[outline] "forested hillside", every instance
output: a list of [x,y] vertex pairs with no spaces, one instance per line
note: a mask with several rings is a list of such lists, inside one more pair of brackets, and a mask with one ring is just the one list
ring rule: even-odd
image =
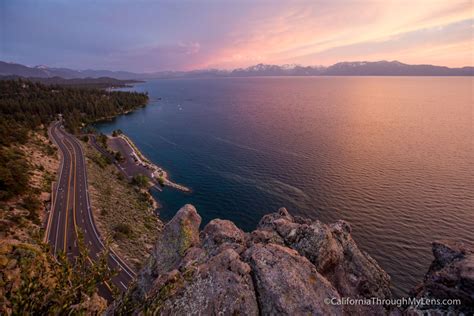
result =
[[45,127],[60,114],[64,116],[66,127],[72,132],[77,132],[83,123],[89,123],[103,118],[115,116],[132,110],[145,105],[148,99],[147,95],[142,93],[110,91],[87,89],[68,88],[31,82],[24,80],[7,80],[0,83],[0,200],[9,198],[26,190],[27,177],[25,168],[27,167],[22,156],[21,150],[12,147],[11,144],[23,144],[27,142],[29,133],[41,126]]
[[48,124],[63,113],[67,128],[75,133],[82,125],[103,118],[117,115],[145,105],[148,98],[146,94],[50,86],[23,80],[0,81],[0,315],[37,314],[99,314],[106,306],[105,301],[97,295],[97,285],[111,279],[111,272],[107,269],[106,254],[96,263],[87,265],[87,251],[82,251],[76,262],[70,262],[62,256],[57,260],[50,255],[47,244],[43,244],[42,223],[46,217],[46,208],[51,202],[51,185],[55,178],[60,163],[57,150],[47,136]]
[[[88,123],[102,118],[115,116],[145,105],[148,99],[147,94],[132,92],[108,91],[96,89],[86,89],[68,88],[55,85],[45,85],[24,80],[6,80],[0,82],[0,112],[1,118],[0,127],[17,130],[19,124],[31,129],[50,122],[59,114],[63,114],[68,128],[75,133],[82,123]],[[1,132],[0,139],[3,143],[5,133]]]

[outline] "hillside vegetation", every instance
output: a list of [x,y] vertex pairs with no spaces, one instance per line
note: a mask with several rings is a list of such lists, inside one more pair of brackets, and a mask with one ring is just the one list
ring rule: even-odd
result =
[[29,133],[34,130],[43,129],[61,113],[64,118],[68,129],[72,132],[77,132],[82,125],[104,118],[113,116],[133,110],[146,104],[148,95],[140,93],[118,92],[109,92],[101,90],[87,89],[76,89],[57,86],[50,86],[23,80],[0,81],[0,201],[5,200],[26,192],[28,185],[28,167],[21,151],[15,145],[25,144],[28,140]]
[[50,201],[51,183],[55,180],[59,162],[57,150],[47,136],[47,126],[62,113],[68,129],[73,132],[78,131],[82,125],[102,118],[117,115],[145,105],[148,98],[146,94],[119,92],[110,92],[88,89],[74,89],[55,86],[49,86],[22,80],[16,81],[0,81],[0,315],[30,314],[34,315],[55,314],[95,314],[103,311],[106,305],[105,301],[97,295],[97,285],[110,279],[111,275],[104,260],[90,265],[86,260],[87,254],[84,250],[73,263],[61,257],[56,259],[50,254],[48,245],[43,244],[43,232],[42,225]]
[[130,183],[118,170],[113,164],[107,162],[104,156],[87,144],[84,145],[88,174],[88,181],[90,198],[95,221],[102,236],[111,236],[110,247],[123,259],[137,269],[141,267],[144,259],[148,257],[159,233],[162,224],[154,213],[153,201],[147,190]]
[[[59,114],[64,116],[68,128],[73,132],[77,132],[82,123],[89,123],[102,118],[112,117],[135,109],[144,106],[148,100],[148,96],[143,93],[99,90],[95,89],[86,89],[68,88],[55,85],[45,85],[23,80],[0,81],[0,99],[1,129],[0,140],[11,133],[4,133],[11,128],[18,129],[20,125],[31,128],[35,128],[42,124],[47,124]],[[20,133],[19,137],[24,137],[24,133]]]

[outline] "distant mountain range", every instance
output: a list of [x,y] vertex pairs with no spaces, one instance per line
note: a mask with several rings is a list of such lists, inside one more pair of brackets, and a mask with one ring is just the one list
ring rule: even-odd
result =
[[55,68],[42,65],[33,67],[29,67],[24,65],[13,63],[4,62],[0,61],[0,76],[9,76],[13,75],[22,77],[39,78],[47,78],[58,77],[66,79],[89,78],[97,78],[106,77],[118,79],[137,79],[138,74],[122,71],[92,70],[74,70],[66,68]]
[[15,76],[41,78],[45,78],[60,77],[65,79],[86,78],[95,78],[106,77],[125,80],[137,79],[142,80],[157,78],[189,78],[212,77],[242,77],[265,76],[474,76],[474,67],[451,68],[442,66],[424,65],[410,65],[395,61],[359,62],[341,62],[328,67],[318,66],[283,65],[274,65],[260,64],[245,68],[240,68],[232,70],[220,70],[216,69],[185,71],[165,71],[150,73],[136,73],[124,71],[92,70],[74,70],[66,68],[53,68],[45,66],[28,67],[24,65],[0,61],[0,76]]

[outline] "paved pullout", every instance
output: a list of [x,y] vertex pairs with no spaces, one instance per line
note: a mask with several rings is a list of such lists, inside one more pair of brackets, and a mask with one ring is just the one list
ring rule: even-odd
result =
[[[59,178],[53,196],[53,202],[47,222],[45,239],[52,247],[53,253],[64,252],[70,259],[79,254],[77,239],[79,231],[83,232],[85,245],[89,248],[89,256],[91,260],[96,260],[104,249],[104,244],[94,222],[88,193],[86,165],[83,150],[79,141],[73,136],[64,131],[59,122],[52,125],[49,131],[50,138],[55,142],[59,149],[62,157]],[[119,290],[125,291],[129,283],[135,275],[134,271],[111,250],[108,260],[109,268],[119,271],[118,275],[112,279]],[[100,294],[107,299],[111,298],[110,286],[106,284],[99,289]]]

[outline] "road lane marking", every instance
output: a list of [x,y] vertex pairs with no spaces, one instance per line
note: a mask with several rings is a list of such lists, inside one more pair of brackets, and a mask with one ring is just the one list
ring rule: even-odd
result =
[[[105,249],[105,246],[99,236],[95,227],[94,220],[92,219],[90,203],[88,196],[87,183],[87,176],[86,169],[84,166],[83,170],[84,186],[86,188],[85,192],[86,200],[86,205],[87,207],[89,220],[96,238],[99,242],[101,246]],[[123,270],[124,270],[128,276],[132,278],[136,275],[134,271],[124,262],[117,256],[117,258],[111,257],[118,265]],[[72,149],[77,158],[76,146],[74,144],[78,147],[81,154],[82,165],[85,166],[85,160],[83,151],[81,146],[73,136],[68,142],[72,145]],[[111,253],[115,254],[112,248],[110,248]],[[85,228],[85,234],[87,231]],[[82,181],[82,176],[81,179]]]
[[59,211],[58,216],[58,221],[57,225],[56,234],[55,243],[54,254],[56,254],[57,244],[57,240],[59,232],[60,220],[61,214]]
[[[54,217],[54,211],[56,206],[58,195],[58,191],[61,183],[62,175],[64,167],[64,157],[62,157],[61,162],[60,174],[58,180],[58,182],[56,188],[56,193],[53,198],[51,207],[51,211],[49,215],[47,224],[46,231],[43,241],[44,242],[45,242],[49,239],[51,227],[52,218]],[[56,144],[56,145],[59,149],[60,147],[53,135],[53,130],[58,126],[56,125],[55,125],[48,130],[48,133]],[[60,155],[64,156],[62,153]]]
[[[73,205],[73,217],[74,229],[76,237],[75,241],[76,240],[77,240],[79,236],[77,228],[76,215],[76,190],[77,184],[76,180],[77,170],[76,166],[77,164],[77,155],[75,151],[74,152],[74,159],[71,158],[73,157],[70,151],[71,160],[74,160],[74,186]],[[69,143],[70,143],[69,140],[65,140]],[[82,221],[84,222],[83,218]]]
[[[66,252],[67,242],[67,230],[68,222],[69,204],[69,195],[71,183],[71,172],[69,172],[68,182],[67,193],[66,213],[66,214],[64,230],[64,252]],[[70,152],[68,150],[68,155],[70,156],[71,160],[71,167],[69,168],[72,172],[72,157]],[[67,147],[66,144],[65,147]]]
[[[86,197],[86,201],[88,212],[89,220],[91,224],[92,228],[97,239],[103,248],[105,248],[105,246],[102,241],[97,232],[95,226],[91,213],[92,213],[88,196],[87,183],[86,179],[87,179],[86,169],[85,166],[83,170],[84,174],[84,184],[86,189],[85,192]],[[126,263],[121,260],[114,257],[111,258],[131,277],[132,279],[134,275],[137,275],[135,273]],[[78,142],[74,139],[76,145],[78,145],[82,158],[84,167],[85,165],[85,160],[83,151],[81,145],[77,143]],[[111,253],[115,254],[114,249],[110,248]],[[73,148],[74,150],[75,152],[75,148]]]

